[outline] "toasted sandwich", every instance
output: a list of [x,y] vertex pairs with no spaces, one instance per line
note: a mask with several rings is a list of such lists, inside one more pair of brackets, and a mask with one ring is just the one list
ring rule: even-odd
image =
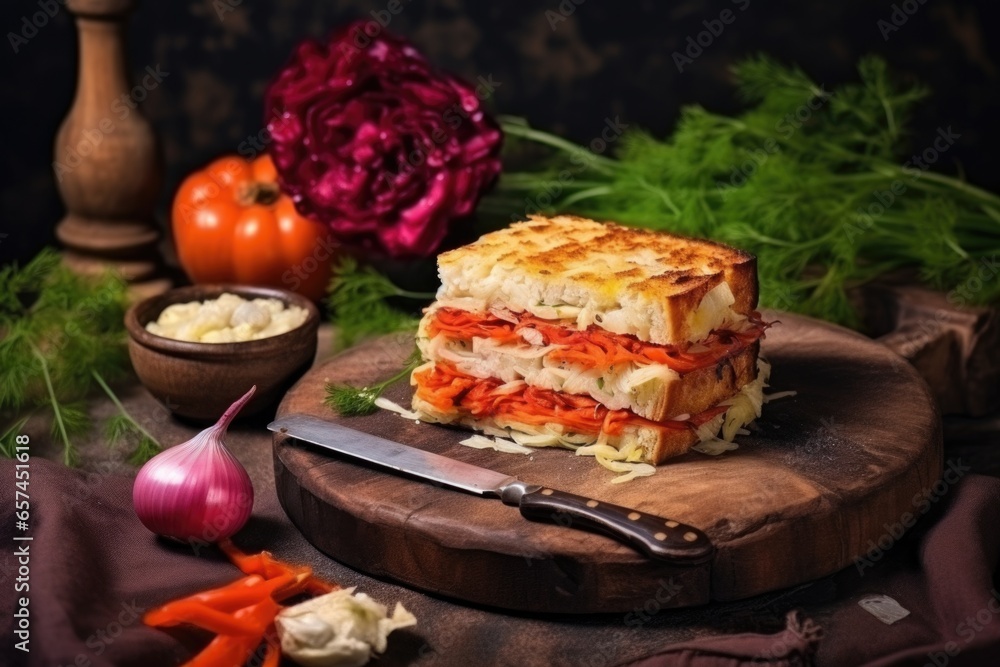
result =
[[441,285],[435,302],[425,311],[418,330],[418,345],[425,363],[412,372],[413,408],[425,421],[462,425],[529,445],[559,445],[572,448],[598,444],[629,451],[632,460],[658,464],[722,433],[729,438],[760,413],[764,375],[758,372],[759,345],[767,326],[756,311],[758,292],[755,257],[721,244],[566,216],[532,218],[486,235],[470,245],[441,254],[438,263]]

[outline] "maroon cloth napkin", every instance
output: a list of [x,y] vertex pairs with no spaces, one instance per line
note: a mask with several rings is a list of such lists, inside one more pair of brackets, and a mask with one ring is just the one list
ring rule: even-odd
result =
[[[816,623],[790,612],[786,629],[779,634],[744,634],[709,638],[671,645],[653,656],[627,664],[631,667],[734,667],[744,665],[866,665],[873,667],[908,665],[923,667],[1000,667],[1000,593],[995,582],[1000,561],[1000,479],[970,474],[938,495],[934,486],[928,498],[939,498],[940,505],[911,531],[905,532],[898,526],[887,526],[885,536],[872,544],[871,552],[837,575],[839,604],[823,630]],[[887,624],[857,603],[873,596],[888,596],[910,614]],[[918,507],[923,499],[913,499]]]
[[[1000,479],[968,474],[955,485],[945,485],[943,480],[930,486],[924,498],[929,501],[940,498],[926,520],[885,550],[874,544],[870,559],[840,573],[839,582],[851,604],[836,610],[827,634],[850,639],[822,644],[819,655],[821,664],[863,664],[880,667],[892,665],[997,667],[1000,663],[1000,595],[998,583],[1000,560]],[[884,594],[892,597],[912,614],[890,625],[883,625],[856,603],[870,594]],[[948,469],[960,470],[962,466],[947,462],[945,478],[949,478]],[[889,526],[886,535],[899,531],[897,527]]]
[[[37,457],[31,460],[29,529],[19,531],[15,511],[14,462],[0,460],[0,500],[5,511],[0,519],[0,641],[0,664],[86,667],[179,665],[206,643],[208,636],[192,630],[175,629],[167,633],[142,625],[141,611],[187,594],[233,581],[240,573],[213,549],[193,550],[154,538],[138,521],[131,508],[131,478],[120,474],[82,473]],[[651,646],[681,635],[681,616],[694,615],[710,637],[669,645],[656,655],[632,664],[650,667],[662,665],[723,666],[750,664],[799,665],[965,665],[1000,666],[1000,598],[994,580],[1000,549],[1000,479],[968,475],[946,492],[920,523],[871,558],[871,564],[848,568],[836,575],[837,599],[788,616],[786,630],[777,634],[718,634],[719,623],[734,607],[717,603],[700,609],[667,612],[656,626],[633,631]],[[313,567],[336,567],[335,580],[358,584],[386,603],[406,594],[406,604],[421,620],[415,634],[403,631],[390,640],[390,651],[373,665],[458,664],[579,665],[581,653],[594,653],[588,664],[607,666],[627,655],[642,655],[624,644],[600,644],[610,633],[623,632],[620,619],[532,618],[461,606],[396,588],[378,591],[379,581],[364,578],[319,556]],[[255,521],[239,536],[249,549],[269,548],[306,557],[302,539],[281,516],[272,493],[259,486],[261,505],[255,505]],[[889,595],[911,614],[888,626],[857,604],[870,594]],[[16,649],[18,596],[29,597],[30,654]],[[28,545],[29,590],[15,593],[20,565],[15,550]],[[30,534],[32,541],[12,540]]]
[[[30,459],[28,530],[18,530],[14,508],[14,462],[0,460],[0,496],[4,510],[0,532],[4,552],[0,559],[0,664],[54,667],[82,667],[179,665],[190,655],[183,642],[141,622],[142,611],[183,595],[231,582],[241,575],[237,569],[221,560],[215,551],[204,550],[195,558],[190,547],[169,545],[153,537],[139,522],[131,506],[131,479],[113,474],[77,472],[42,458]],[[13,617],[21,596],[29,598],[29,653],[13,648],[20,639],[15,633],[19,620]],[[27,546],[28,591],[13,592],[20,564],[14,552]],[[204,639],[187,632],[191,648],[204,643]],[[32,541],[14,541],[15,536],[31,535]]]
[[809,619],[803,620],[797,612],[788,613],[786,629],[776,634],[758,634],[746,633],[675,644],[666,650],[651,657],[629,663],[629,667],[656,667],[667,666],[702,667],[736,667],[742,665],[762,665],[795,666],[813,664],[813,659],[822,636],[822,629]]

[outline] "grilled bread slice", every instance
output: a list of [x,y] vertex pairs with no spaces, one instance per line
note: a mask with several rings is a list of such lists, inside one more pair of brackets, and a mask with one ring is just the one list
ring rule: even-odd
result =
[[531,216],[529,220],[485,235],[472,244],[444,253],[437,258],[442,285],[438,293],[438,304],[480,311],[496,306],[549,319],[572,319],[581,330],[592,324],[614,333],[633,335],[644,341],[660,344],[675,344],[703,339],[713,329],[744,318],[756,309],[758,295],[755,257],[747,253],[718,243],[637,229],[570,216],[545,217]]

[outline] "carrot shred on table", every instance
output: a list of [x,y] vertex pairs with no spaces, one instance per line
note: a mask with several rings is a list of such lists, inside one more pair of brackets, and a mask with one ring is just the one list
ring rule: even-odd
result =
[[279,560],[266,551],[251,555],[243,553],[229,540],[224,540],[218,545],[227,556],[246,576],[228,584],[187,596],[152,609],[143,616],[147,625],[161,627],[188,624],[217,634],[204,649],[185,663],[184,667],[241,667],[255,650],[265,641],[263,667],[277,667],[280,660],[280,649],[268,636],[274,637],[274,619],[283,607],[281,601],[304,593],[321,594],[337,590],[340,586],[314,576],[310,567],[290,564]]
[[152,626],[161,626],[177,625],[183,623],[196,626],[205,630],[221,635],[253,635],[257,630],[253,623],[237,619],[234,614],[216,610],[199,603],[180,601],[164,606],[146,615],[144,622]]

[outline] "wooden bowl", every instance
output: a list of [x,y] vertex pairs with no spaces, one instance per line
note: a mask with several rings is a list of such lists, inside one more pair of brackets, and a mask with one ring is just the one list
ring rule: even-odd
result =
[[[198,285],[174,289],[136,303],[126,313],[125,324],[129,334],[129,354],[136,373],[145,387],[174,414],[202,421],[216,421],[230,405],[253,385],[258,386],[255,395],[239,415],[243,418],[274,404],[312,364],[316,353],[319,312],[311,301],[297,294],[280,289],[223,284],[219,285]],[[233,343],[206,343],[179,341],[152,334],[145,329],[146,324],[156,319],[168,305],[216,298],[227,291],[245,298],[273,298],[307,310],[307,318],[302,325],[284,334],[252,341]]]

